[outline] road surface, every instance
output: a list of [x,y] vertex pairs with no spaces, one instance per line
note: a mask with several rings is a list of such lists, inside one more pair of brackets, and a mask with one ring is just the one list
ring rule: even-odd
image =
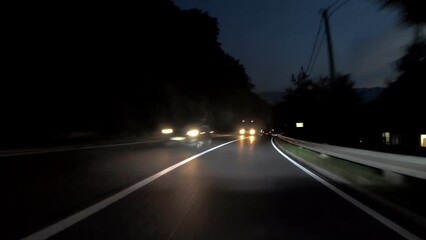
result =
[[[3,185],[3,192],[1,208],[3,221],[0,239],[37,239],[44,230],[55,231],[50,239],[404,239],[399,230],[390,228],[297,167],[276,150],[269,138],[257,138],[232,141],[232,137],[217,139],[210,146],[199,149],[187,147],[166,147],[160,144],[146,144],[6,157],[0,158],[2,162],[1,178]],[[82,211],[83,216],[67,227],[62,220]],[[102,207],[98,203],[107,200],[108,204]],[[97,208],[93,214],[86,214],[90,210]],[[128,188],[135,185],[132,193]]]

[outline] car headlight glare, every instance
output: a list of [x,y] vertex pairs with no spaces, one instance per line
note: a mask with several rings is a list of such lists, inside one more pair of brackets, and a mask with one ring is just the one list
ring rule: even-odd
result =
[[255,134],[255,130],[254,129],[250,129],[249,133],[250,135],[254,135]]
[[239,134],[243,134],[241,135],[245,134],[245,129],[240,129],[239,132]]
[[172,134],[173,133],[173,129],[169,128],[165,128],[167,129],[162,129],[161,133],[162,131],[162,134]]
[[200,134],[199,130],[195,129],[194,129],[187,131],[187,133],[186,134],[191,137],[195,137],[199,135]]

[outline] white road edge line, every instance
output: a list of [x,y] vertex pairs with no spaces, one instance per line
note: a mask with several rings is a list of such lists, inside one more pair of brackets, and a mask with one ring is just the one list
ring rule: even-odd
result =
[[107,198],[93,205],[82,210],[59,221],[22,239],[23,240],[39,240],[46,239],[66,229],[88,217],[105,208],[117,201],[123,198],[144,186],[179,167],[205,154],[229,144],[241,140],[237,139],[217,146],[209,149],[186,159],[167,168],[137,183]]
[[312,177],[316,180],[324,185],[337,194],[357,207],[369,215],[399,234],[405,238],[411,240],[421,240],[421,238],[410,232],[396,223],[377,212],[341,190],[331,184],[312,172],[295,161],[282,152],[274,143],[271,137],[271,143],[276,150],[289,161],[297,167]]

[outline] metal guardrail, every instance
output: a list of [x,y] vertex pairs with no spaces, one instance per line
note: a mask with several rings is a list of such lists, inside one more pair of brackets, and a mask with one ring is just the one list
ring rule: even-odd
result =
[[360,164],[365,165],[383,170],[423,179],[426,179],[426,158],[420,157],[386,153],[361,149],[357,149],[317,143],[300,140],[287,137],[279,134],[278,137],[283,140],[295,145],[314,151],[335,157],[351,161]]

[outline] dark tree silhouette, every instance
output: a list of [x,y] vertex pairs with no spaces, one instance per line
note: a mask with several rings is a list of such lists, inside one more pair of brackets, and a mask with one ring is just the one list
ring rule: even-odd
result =
[[263,103],[252,91],[253,86],[242,65],[222,50],[218,39],[219,29],[216,19],[199,10],[180,10],[169,0],[151,0],[140,3],[71,3],[39,4],[10,7],[10,16],[7,20],[11,27],[7,37],[9,51],[6,55],[8,63],[2,90],[1,146],[14,144],[70,140],[115,138],[121,136],[136,136],[154,131],[159,123],[166,121],[185,121],[207,119],[216,127],[229,128],[239,117],[253,113],[259,113]]
[[[357,127],[356,120],[359,104],[359,98],[353,89],[353,83],[350,79],[349,75],[341,75],[332,80],[328,78],[322,78],[316,82],[312,81],[301,68],[301,70],[297,77],[292,76],[293,87],[286,90],[283,100],[275,109],[275,117],[286,133],[295,137],[317,141],[342,144],[355,142],[358,136],[355,135]],[[304,128],[296,128],[296,122],[304,122]]]
[[370,116],[370,124],[363,123],[364,129],[368,131],[367,137],[372,145],[377,145],[381,141],[383,147],[383,139],[380,139],[381,134],[385,132],[391,133],[391,146],[387,146],[388,150],[412,154],[424,154],[419,151],[419,135],[426,132],[426,122],[421,116],[422,102],[421,97],[426,90],[425,74],[424,70],[426,66],[425,62],[426,54],[425,39],[422,32],[426,22],[426,13],[423,2],[419,1],[401,0],[377,0],[383,7],[394,8],[400,11],[401,21],[407,25],[415,27],[414,37],[412,42],[406,49],[405,55],[397,62],[397,68],[399,75],[394,82],[389,81],[387,87],[383,92],[377,101],[364,106],[363,112]]
[[424,3],[422,1],[408,0],[379,0],[384,7],[393,7],[399,9],[402,15],[402,21],[410,25],[419,25],[426,24],[426,12],[424,7]]
[[418,146],[419,136],[426,131],[426,121],[422,114],[424,102],[422,99],[426,90],[426,74],[424,70],[426,67],[426,42],[425,38],[419,37],[406,49],[406,53],[398,62],[398,69],[400,73],[399,77],[386,88],[379,100],[380,114],[383,125],[381,130],[393,133],[399,136],[399,141],[401,145],[410,146]]

